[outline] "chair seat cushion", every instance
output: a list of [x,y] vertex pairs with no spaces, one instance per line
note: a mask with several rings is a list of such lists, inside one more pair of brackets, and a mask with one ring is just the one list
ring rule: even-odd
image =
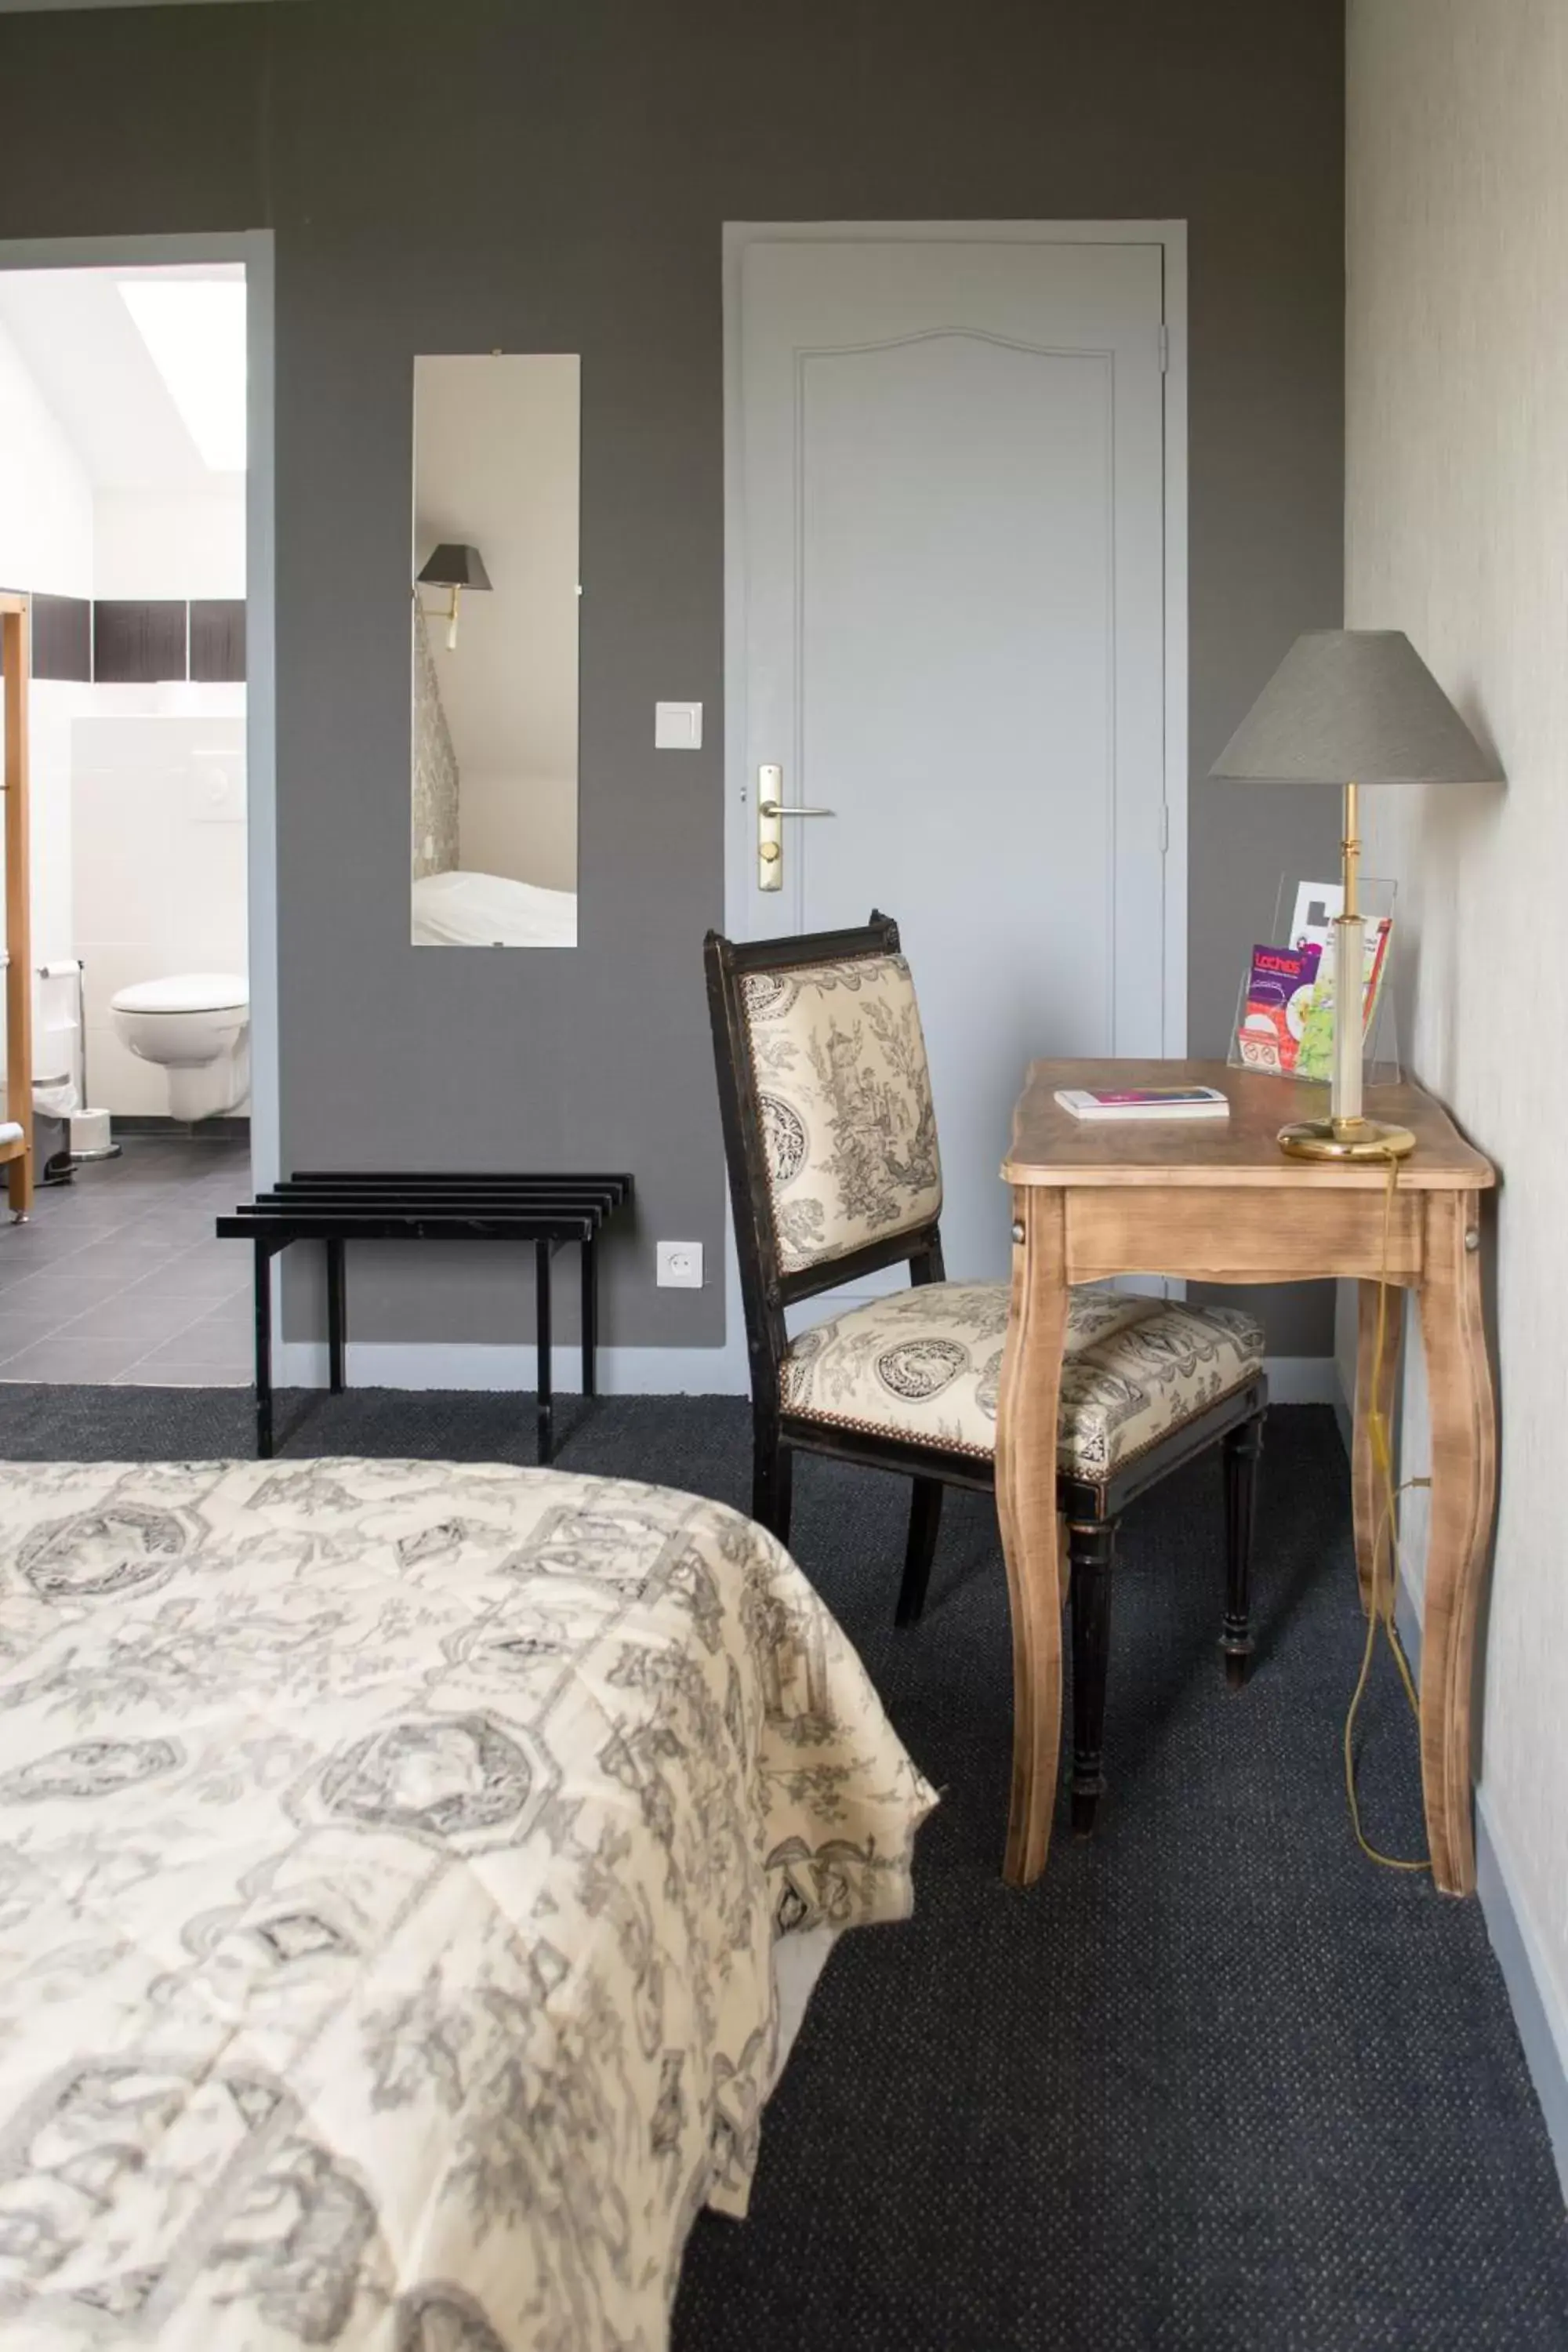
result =
[[[784,1413],[878,1435],[988,1457],[994,1450],[998,1393],[1009,1286],[999,1282],[916,1286],[850,1310],[795,1338],[780,1370]],[[1196,1307],[1091,1287],[1070,1292],[1058,1430],[1058,1471],[1100,1485],[1130,1460],[1253,1379],[1261,1370],[1265,1339],[1260,1325],[1240,1309]]]

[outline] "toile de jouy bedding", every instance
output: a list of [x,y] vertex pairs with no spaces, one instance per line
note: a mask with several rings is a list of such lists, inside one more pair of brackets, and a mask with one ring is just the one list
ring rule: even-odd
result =
[[157,2346],[159,2351],[626,2352],[661,2346],[682,2242],[701,2203],[743,2210],[773,2063],[773,1937],[828,1921],[844,1927],[907,1914],[912,1834],[932,1801],[833,1618],[773,1538],[731,1511],[660,1488],[498,1467],[333,1459],[292,1464],[11,1465],[0,1469],[0,2340],[9,2352]]

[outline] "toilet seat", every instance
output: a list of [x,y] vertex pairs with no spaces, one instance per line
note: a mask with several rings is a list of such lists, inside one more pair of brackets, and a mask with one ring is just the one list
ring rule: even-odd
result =
[[111,1000],[111,1010],[128,1013],[175,1014],[248,1008],[248,983],[243,977],[222,973],[197,973],[174,976],[131,985],[118,992]]

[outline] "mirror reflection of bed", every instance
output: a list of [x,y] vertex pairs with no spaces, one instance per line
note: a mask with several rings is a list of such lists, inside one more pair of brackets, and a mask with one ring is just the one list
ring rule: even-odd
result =
[[422,945],[523,946],[573,946],[576,944],[576,891],[550,889],[495,874],[454,869],[415,877],[413,942]]
[[574,354],[422,355],[416,359],[412,672],[412,941],[420,946],[575,946],[577,935],[579,362]]

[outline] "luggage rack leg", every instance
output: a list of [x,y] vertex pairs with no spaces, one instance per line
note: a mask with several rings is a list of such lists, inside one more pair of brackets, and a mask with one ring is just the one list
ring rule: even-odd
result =
[[274,1450],[273,1410],[271,1371],[271,1318],[270,1265],[273,1254],[269,1242],[258,1235],[254,1247],[255,1284],[254,1314],[255,1350],[255,1402],[258,1458],[271,1459]]
[[555,1244],[548,1239],[535,1241],[536,1285],[537,1425],[538,1439],[537,1456],[540,1465],[547,1465],[552,1459],[553,1411],[552,1361],[551,1265]]
[[342,1393],[345,1386],[344,1361],[346,1329],[346,1286],[343,1239],[329,1239],[325,1244],[327,1274],[329,1346],[329,1387],[331,1393]]
[[596,1396],[597,1292],[595,1236],[591,1227],[583,1239],[581,1266],[582,1296],[581,1301],[582,1391],[584,1399]]

